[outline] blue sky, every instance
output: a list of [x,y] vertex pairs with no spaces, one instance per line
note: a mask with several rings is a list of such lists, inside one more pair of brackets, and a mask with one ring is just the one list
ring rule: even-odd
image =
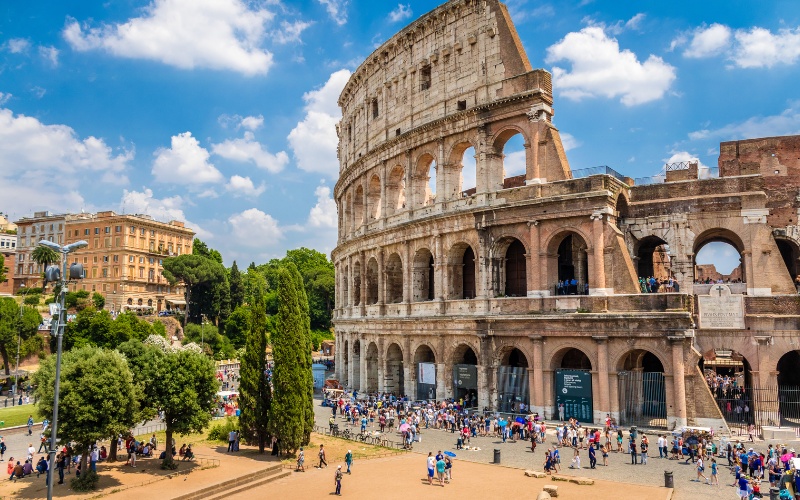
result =
[[[303,244],[328,253],[335,244],[336,209],[330,197],[338,170],[334,125],[338,119],[337,97],[349,74],[374,48],[404,26],[440,3],[435,1],[381,2],[362,0],[243,1],[239,0],[121,0],[105,2],[63,1],[5,2],[0,7],[0,210],[18,218],[40,210],[146,212],[161,220],[184,219],[230,262],[262,262]],[[657,175],[666,162],[697,157],[706,166],[715,167],[720,140],[800,133],[800,5],[795,1],[763,2],[671,2],[559,1],[514,0],[507,2],[532,65],[554,72],[555,122],[564,135],[572,169],[606,165],[633,177]]]

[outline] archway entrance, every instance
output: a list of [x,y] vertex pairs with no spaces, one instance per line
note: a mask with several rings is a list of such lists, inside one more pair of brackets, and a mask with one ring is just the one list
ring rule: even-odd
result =
[[512,348],[503,354],[498,371],[497,385],[498,399],[498,410],[502,412],[519,413],[521,409],[521,404],[527,406],[530,400],[529,395],[529,379],[527,370],[529,366],[528,360],[522,351],[516,348]]
[[378,365],[379,361],[378,356],[378,350],[377,346],[374,342],[369,344],[367,351],[366,358],[367,367],[366,374],[366,391],[369,393],[374,393],[379,390],[378,383]]
[[[739,425],[743,426],[754,422],[753,409],[754,391],[750,364],[743,355],[729,348],[716,348],[705,352],[699,363],[704,379],[724,417],[729,425]],[[773,390],[771,395],[773,400],[775,395]]]
[[555,405],[559,420],[564,421],[570,418],[574,418],[581,422],[589,423],[593,422],[593,392],[591,374],[591,362],[584,352],[575,348],[566,348],[558,353],[554,358],[556,368],[554,372],[555,378],[554,384],[555,388]]
[[360,374],[361,360],[361,345],[359,340],[355,340],[353,343],[353,356],[352,363],[354,364],[353,375],[353,380],[351,381],[351,385],[354,390],[360,390],[361,386]]
[[384,385],[385,391],[396,396],[402,396],[404,392],[404,377],[403,354],[398,344],[392,343],[387,350],[386,361],[386,366],[384,372]]
[[619,400],[620,414],[620,425],[636,425],[666,428],[667,424],[666,397],[666,389],[663,363],[652,353],[646,350],[637,349],[628,352],[620,361],[618,365]]
[[464,406],[468,408],[477,407],[478,382],[477,377],[477,357],[473,349],[469,345],[462,344],[455,349],[453,360],[453,393],[456,400],[463,399]]
[[416,369],[417,387],[416,386],[417,393],[416,398],[419,400],[436,400],[436,364],[435,356],[431,348],[426,345],[422,345],[417,348],[414,357],[414,365]]
[[794,427],[800,427],[800,372],[797,367],[800,367],[800,351],[790,351],[782,356],[779,361],[777,366],[778,374],[778,407],[780,419],[780,425],[786,425]]

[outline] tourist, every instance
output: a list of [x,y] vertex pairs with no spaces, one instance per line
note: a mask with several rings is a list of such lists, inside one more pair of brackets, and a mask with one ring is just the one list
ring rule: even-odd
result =
[[433,456],[432,452],[429,452],[427,459],[427,465],[428,481],[429,485],[433,485],[432,484],[436,462],[435,458]]
[[345,462],[347,466],[347,474],[351,474],[351,468],[353,461],[353,456],[351,450],[348,450],[346,455],[345,456]]
[[328,465],[326,461],[326,453],[322,444],[320,444],[318,455],[319,457],[319,464],[317,468],[321,469],[323,465],[327,468]]
[[343,475],[341,469],[341,465],[336,468],[337,469],[335,473],[335,494],[340,496],[341,494],[341,483]]

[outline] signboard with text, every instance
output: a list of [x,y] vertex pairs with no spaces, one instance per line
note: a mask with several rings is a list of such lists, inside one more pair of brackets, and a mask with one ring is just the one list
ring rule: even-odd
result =
[[556,413],[558,419],[563,421],[573,417],[582,423],[593,423],[592,379],[590,371],[560,369],[555,371]]

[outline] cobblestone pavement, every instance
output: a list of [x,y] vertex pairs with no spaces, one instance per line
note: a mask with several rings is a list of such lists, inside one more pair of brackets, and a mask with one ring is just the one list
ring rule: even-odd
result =
[[[649,433],[651,452],[646,465],[632,465],[629,453],[609,453],[608,466],[602,466],[602,458],[598,452],[598,465],[596,469],[589,469],[588,450],[580,450],[582,468],[578,470],[568,468],[573,455],[572,448],[561,448],[561,474],[653,486],[664,486],[664,471],[673,471],[675,490],[673,498],[677,500],[716,500],[722,498],[736,498],[735,490],[731,485],[734,479],[727,466],[727,459],[718,459],[720,488],[693,481],[696,477],[696,468],[682,460],[659,459],[655,444],[659,434]],[[548,430],[547,443],[537,445],[535,454],[530,451],[530,441],[504,442],[496,437],[474,437],[468,446],[480,448],[480,451],[466,450],[455,450],[457,434],[441,430],[423,428],[420,434],[422,442],[414,444],[413,452],[427,455],[429,451],[452,451],[457,454],[457,460],[466,460],[483,463],[492,463],[495,448],[500,450],[502,466],[543,471],[544,451],[555,442],[554,431]],[[328,427],[331,409],[320,405],[320,400],[315,400],[316,425]],[[769,443],[761,441],[753,447],[764,452]],[[768,482],[763,482],[762,489],[768,499]],[[399,433],[393,433],[388,439],[400,441]],[[344,429],[345,421],[338,416],[339,427]],[[710,467],[706,465],[706,475],[710,475]],[[370,432],[374,431],[377,427],[369,427]],[[792,446],[800,446],[796,441]]]

